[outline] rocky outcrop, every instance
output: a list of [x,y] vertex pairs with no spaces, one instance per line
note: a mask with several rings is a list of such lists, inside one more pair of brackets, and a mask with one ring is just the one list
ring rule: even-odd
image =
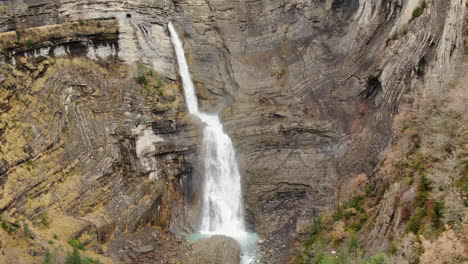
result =
[[[0,29],[8,32],[2,46],[3,58],[7,58],[2,76],[0,142],[0,210],[5,217],[21,219],[39,228],[43,219],[66,219],[66,229],[53,220],[47,236],[65,229],[64,238],[85,238],[94,247],[113,239],[115,232],[137,231],[148,225],[157,225],[178,234],[189,233],[197,221],[197,200],[201,177],[198,168],[197,148],[199,144],[198,121],[187,116],[176,72],[174,55],[166,28],[168,22],[173,21],[183,39],[202,109],[209,111],[219,111],[238,152],[249,224],[264,240],[262,247],[263,260],[269,263],[286,263],[294,237],[320,213],[336,207],[352,194],[354,178],[363,174],[371,178],[392,137],[391,124],[401,104],[412,104],[404,95],[422,80],[432,79],[423,95],[430,98],[430,92],[440,88],[435,83],[448,80],[462,42],[462,31],[465,8],[460,1],[429,0],[419,13],[413,14],[421,2],[416,0],[322,0],[266,1],[200,0],[162,1],[139,0],[35,1],[0,1]],[[392,201],[388,200],[382,207],[386,214],[391,214]],[[372,230],[372,242],[382,233],[378,230]],[[43,34],[50,30],[60,34]],[[95,60],[82,59],[85,55]]]
[[0,38],[2,41],[2,53],[4,61],[15,64],[17,59],[24,57],[28,57],[51,56],[56,57],[65,55],[74,57],[81,56],[86,56],[93,59],[110,59],[117,58],[119,49],[118,44],[118,22],[114,19],[108,20],[83,20],[56,25],[41,26],[22,30],[11,31],[0,34]]
[[[53,236],[57,236],[64,242],[74,239],[80,240],[87,248],[102,251],[101,244],[113,239],[115,232],[133,232],[149,225],[157,225],[167,229],[176,226],[184,227],[183,214],[172,217],[179,207],[182,213],[184,206],[183,187],[189,183],[192,167],[190,160],[195,152],[196,132],[188,126],[185,117],[185,109],[178,84],[155,73],[147,76],[147,85],[138,85],[135,79],[139,73],[116,60],[96,62],[83,58],[39,58],[30,61],[21,58],[15,65],[8,65],[2,73],[4,80],[1,94],[3,110],[1,136],[2,183],[0,194],[0,210],[4,219],[15,219],[29,225],[31,230],[37,235],[36,241],[54,241]],[[28,264],[32,256],[25,255],[18,258]],[[12,250],[11,243],[7,243],[6,252]]]
[[[256,230],[265,240],[265,248],[286,249],[293,241],[294,233],[301,230],[320,212],[337,207],[352,191],[351,181],[359,174],[372,174],[392,136],[391,122],[413,81],[422,77],[429,62],[437,59],[431,55],[437,46],[447,46],[442,38],[444,25],[450,21],[463,19],[463,13],[449,13],[446,6],[458,6],[454,1],[429,1],[420,13],[413,15],[413,11],[420,5],[419,1],[259,1],[246,3],[239,1],[183,1],[176,7],[179,17],[176,21],[180,29],[185,32],[185,43],[191,58],[193,76],[207,108],[214,104],[224,105],[223,118],[238,150],[244,182],[246,207],[254,220]],[[266,250],[264,260],[270,263],[285,263],[283,250]],[[456,35],[453,46],[459,46],[461,30],[457,28]],[[445,71],[439,68],[442,76]]]
[[216,235],[209,238],[205,238],[200,240],[193,245],[193,249],[196,254],[201,256],[203,260],[203,263],[224,264],[240,264],[240,248],[238,242],[234,239],[226,236]]

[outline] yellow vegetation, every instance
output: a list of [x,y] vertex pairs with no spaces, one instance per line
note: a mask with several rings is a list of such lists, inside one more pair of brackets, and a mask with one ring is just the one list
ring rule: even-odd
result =
[[30,28],[23,30],[12,31],[0,33],[0,50],[3,50],[11,48],[16,48],[24,46],[29,46],[34,44],[48,41],[52,39],[60,39],[72,37],[77,37],[82,35],[105,34],[113,34],[118,32],[118,22],[115,20],[86,20],[84,21],[75,21],[62,24],[41,26],[39,27]]

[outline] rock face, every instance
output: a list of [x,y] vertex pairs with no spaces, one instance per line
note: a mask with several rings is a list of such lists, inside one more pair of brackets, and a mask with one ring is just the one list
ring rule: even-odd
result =
[[[449,35],[452,47],[461,47],[461,28],[464,9],[457,1],[430,1],[419,16],[412,15],[420,1],[257,1],[253,2],[231,1],[184,1],[175,7],[181,18],[176,20],[185,34],[185,43],[192,57],[192,73],[207,107],[216,102],[229,105],[222,111],[226,126],[236,145],[243,173],[246,206],[253,219],[256,230],[265,240],[266,248],[288,248],[296,231],[302,230],[318,213],[335,207],[353,192],[350,182],[359,174],[372,174],[391,138],[391,124],[400,104],[406,100],[403,96],[417,81],[423,79],[428,69],[445,61],[447,56],[457,60],[457,53],[444,52],[444,58],[436,55],[448,46],[442,35]],[[288,256],[281,250],[265,251],[264,260],[268,263],[285,263]],[[450,72],[436,66],[440,79],[449,80]],[[453,25],[450,29],[443,26],[449,24]]]
[[222,264],[240,264],[240,248],[238,242],[232,238],[224,236],[218,235],[214,235],[214,236],[200,240],[193,245],[193,249],[196,254],[201,256],[203,260],[203,263]]
[[[182,36],[202,108],[209,111],[220,111],[227,131],[235,143],[242,173],[246,208],[250,226],[265,240],[262,244],[263,260],[267,263],[286,263],[295,236],[321,212],[334,208],[352,194],[352,181],[359,175],[372,175],[392,136],[391,123],[401,103],[409,103],[403,95],[419,83],[437,84],[449,80],[463,43],[462,33],[465,8],[458,0],[429,0],[420,14],[414,16],[419,0],[296,0],[292,1],[182,0],[132,0],[118,1],[96,0],[78,1],[46,0],[36,1],[0,1],[0,30],[9,32],[0,34],[2,64],[0,98],[0,212],[5,216],[30,223],[39,230],[44,219],[53,221],[42,240],[47,241],[54,232],[62,232],[64,238],[81,238],[98,249],[117,232],[137,231],[148,225],[157,225],[180,235],[195,228],[201,173],[198,169],[199,123],[186,114],[182,92],[177,82],[176,61],[166,28],[168,22],[173,21]],[[428,85],[429,89],[437,89],[437,85]]]
[[[0,213],[10,221],[19,220],[30,226],[33,233],[38,235],[37,241],[52,241],[55,234],[65,242],[76,238],[94,250],[102,251],[101,245],[113,238],[115,232],[134,232],[148,225],[157,225],[166,229],[183,230],[190,226],[184,221],[184,190],[190,181],[197,141],[197,132],[188,121],[179,84],[142,63],[126,64],[118,58],[120,29],[116,19],[101,20],[83,20],[57,25],[38,25],[34,28],[2,33],[2,84],[0,100],[2,125],[0,131],[1,150]],[[12,259],[19,259],[21,263],[32,263],[30,254],[9,255],[11,243],[7,243],[5,264]],[[111,54],[101,51],[111,48]]]

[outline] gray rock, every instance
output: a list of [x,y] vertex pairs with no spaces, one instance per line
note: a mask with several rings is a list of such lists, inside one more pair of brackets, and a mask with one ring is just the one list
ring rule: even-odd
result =
[[154,247],[150,245],[146,245],[148,246],[143,246],[135,248],[133,250],[139,253],[147,253],[153,251],[154,251]]
[[35,256],[36,254],[36,250],[33,248],[29,248],[28,250],[28,254],[31,256]]
[[[406,91],[413,89],[413,80],[422,79],[427,87],[439,92],[440,84],[450,79],[457,58],[452,52],[455,47],[463,47],[462,29],[465,9],[459,0],[434,0],[418,19],[410,20],[417,1],[387,0],[313,1],[295,0],[285,4],[281,1],[160,1],[160,6],[151,6],[141,1],[77,1],[35,1],[12,0],[3,2],[16,12],[5,14],[0,23],[1,31],[63,23],[64,19],[71,20],[115,17],[119,22],[119,32],[106,41],[120,58],[129,63],[141,61],[150,63],[157,74],[173,80],[177,78],[175,57],[165,25],[172,20],[182,35],[202,109],[221,109],[226,131],[231,135],[237,150],[244,184],[246,206],[257,231],[263,237],[267,263],[286,263],[289,255],[282,245],[288,245],[296,232],[322,211],[335,207],[351,179],[358,173],[372,174],[392,136],[390,127]],[[161,226],[177,233],[187,230],[187,218],[185,204],[198,194],[189,181],[196,182],[197,149],[199,145],[196,122],[186,116],[181,90],[172,94],[164,90],[164,104],[146,95],[140,86],[121,78],[74,66],[63,67],[46,79],[46,85],[30,98],[34,99],[17,119],[28,124],[23,131],[16,131],[16,135],[27,134],[27,140],[4,143],[17,145],[17,154],[0,161],[0,187],[9,180],[10,173],[30,158],[21,149],[26,142],[38,158],[46,153],[56,165],[60,181],[65,185],[76,185],[72,171],[79,171],[81,184],[77,186],[77,193],[55,198],[43,206],[54,207],[59,203],[65,214],[76,216],[86,227],[93,204],[106,204],[102,219],[95,223],[100,242],[111,240],[116,229],[134,231],[163,219]],[[14,181],[22,183],[0,195],[0,209],[30,218],[26,205],[19,197],[39,196],[54,191],[56,178],[47,176],[45,169],[37,169]],[[137,157],[135,143],[155,136],[165,141],[150,141],[148,156]],[[99,50],[85,42],[92,57],[105,57]],[[72,83],[85,84],[93,94],[84,89],[66,88]],[[373,230],[375,241],[380,241],[381,231]],[[128,132],[141,125],[141,133]],[[167,206],[159,208],[161,201],[171,201]],[[0,110],[8,112],[8,105],[1,104]],[[382,209],[391,214],[389,202]],[[159,181],[144,181],[147,175]],[[107,228],[108,223],[115,223],[115,227]],[[38,168],[45,168],[38,160]],[[15,82],[4,87],[15,87]],[[43,72],[37,69],[34,76]],[[0,76],[4,82],[11,80]]]
[[216,235],[209,238],[202,239],[197,242],[193,245],[193,249],[195,254],[202,255],[200,256],[208,262],[205,263],[214,264],[240,264],[240,246],[237,241],[232,238],[225,236],[220,235]]

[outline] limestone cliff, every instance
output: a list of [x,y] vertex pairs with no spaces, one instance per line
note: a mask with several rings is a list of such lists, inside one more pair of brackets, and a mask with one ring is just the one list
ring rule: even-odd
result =
[[[404,131],[394,128],[414,116],[407,114],[444,95],[458,75],[464,54],[465,0],[275,0],[271,1],[209,0],[39,0],[0,1],[1,90],[0,96],[0,210],[7,231],[2,231],[0,260],[6,262],[35,263],[43,260],[48,250],[62,246],[54,255],[61,262],[71,240],[86,244],[90,255],[109,262],[144,263],[157,259],[167,263],[197,263],[197,255],[186,255],[190,247],[178,239],[196,225],[201,176],[198,151],[200,142],[198,121],[187,114],[177,76],[175,58],[165,25],[172,20],[182,37],[202,108],[208,111],[220,111],[227,130],[235,144],[243,177],[244,198],[249,225],[262,237],[261,256],[264,263],[287,263],[300,252],[308,262],[314,253],[311,248],[301,249],[297,241],[310,224],[317,223],[318,216],[348,206],[347,201],[364,196],[366,214],[375,217],[369,228],[358,234],[368,241],[361,246],[371,254],[389,249],[395,236],[401,236],[408,219],[399,215],[414,198],[408,192],[417,188],[418,179],[404,186],[393,180],[396,172],[382,169],[396,159],[389,144],[400,145],[399,137]],[[410,258],[394,254],[398,264]],[[368,197],[364,195],[366,186],[371,186]],[[405,197],[396,203],[394,195]],[[462,95],[465,82],[460,82]]]

